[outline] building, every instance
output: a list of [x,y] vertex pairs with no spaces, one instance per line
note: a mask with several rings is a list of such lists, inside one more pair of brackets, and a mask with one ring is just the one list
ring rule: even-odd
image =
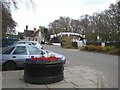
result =
[[19,32],[18,33],[19,38],[22,39],[32,41],[30,40],[35,41],[36,41],[40,43],[43,41],[44,41],[44,34],[42,34],[40,26],[38,30],[35,28],[33,30],[29,30],[27,25],[26,24],[26,28],[25,28],[23,33]]
[[33,40],[33,37],[32,36],[34,32],[34,30],[28,30],[28,26],[26,24],[26,29],[24,29],[24,39],[26,40],[30,40],[28,41]]
[[34,41],[38,41],[36,42],[42,43],[44,40],[44,35],[42,34],[40,29],[36,30],[32,35],[33,42]]
[[24,33],[22,32],[18,32],[18,37],[19,39],[23,39],[24,37]]

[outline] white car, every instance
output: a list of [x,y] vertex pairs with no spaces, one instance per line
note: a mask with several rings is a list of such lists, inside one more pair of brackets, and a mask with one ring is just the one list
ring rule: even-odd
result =
[[24,44],[33,45],[41,49],[43,49],[43,46],[39,43],[36,41],[30,41],[24,40],[20,40],[20,42],[19,40],[17,44]]
[[34,58],[38,57],[38,58],[43,56],[46,57],[54,56],[60,58],[61,58],[61,59],[64,65],[65,64],[66,60],[65,56],[54,52],[52,52],[48,50],[46,50],[40,49],[32,45],[21,44],[17,44],[13,46],[6,49],[2,51],[2,60],[0,60],[0,65],[2,65],[3,69],[10,70],[16,69],[16,68],[20,67],[24,67],[24,62],[27,58],[36,57]]

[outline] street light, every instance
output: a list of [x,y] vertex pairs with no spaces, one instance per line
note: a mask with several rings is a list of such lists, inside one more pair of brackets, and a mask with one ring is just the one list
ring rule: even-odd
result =
[[110,30],[109,35],[109,40],[111,43],[111,39],[112,37],[111,36],[112,32]]
[[96,29],[97,33],[97,39],[99,43],[100,41],[99,29],[98,28]]

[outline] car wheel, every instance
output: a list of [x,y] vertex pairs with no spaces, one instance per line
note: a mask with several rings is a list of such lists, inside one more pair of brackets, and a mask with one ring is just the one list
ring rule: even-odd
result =
[[17,67],[15,62],[11,61],[7,61],[4,65],[5,70],[13,70],[17,68],[15,67]]

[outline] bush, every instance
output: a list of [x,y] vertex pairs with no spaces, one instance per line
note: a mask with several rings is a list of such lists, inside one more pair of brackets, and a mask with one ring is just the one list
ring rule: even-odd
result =
[[72,42],[71,38],[67,37],[63,37],[65,38],[62,38],[61,42],[61,46],[64,48],[73,48],[72,43]]
[[103,49],[104,52],[108,52],[116,48],[115,46],[105,46]]
[[86,45],[90,45],[99,46],[101,45],[101,42],[86,42]]
[[77,42],[72,42],[72,44],[73,48],[77,49],[78,47]]
[[95,46],[95,51],[99,52],[103,51],[103,48],[105,47],[99,46]]
[[51,43],[47,43],[47,45],[54,45]]
[[119,49],[115,48],[117,49],[114,49],[108,52],[110,54],[120,55],[120,47]]
[[79,50],[81,51],[84,50],[82,51],[86,50],[86,46],[79,47]]
[[87,50],[92,51],[98,51],[98,52],[102,51],[103,47],[101,46],[89,45],[88,47],[87,45]]
[[93,51],[100,52],[105,52],[111,54],[113,54],[120,55],[120,47],[119,49],[114,46],[104,46],[106,47],[92,45],[88,45],[78,48],[81,50]]
[[115,46],[107,46],[105,47],[92,45],[86,45],[85,48],[86,50],[91,51],[96,51],[101,52],[102,51],[107,52],[112,50],[116,48]]
[[93,45],[86,45],[85,49],[86,47],[86,50],[90,51],[94,51],[95,50],[95,46]]

